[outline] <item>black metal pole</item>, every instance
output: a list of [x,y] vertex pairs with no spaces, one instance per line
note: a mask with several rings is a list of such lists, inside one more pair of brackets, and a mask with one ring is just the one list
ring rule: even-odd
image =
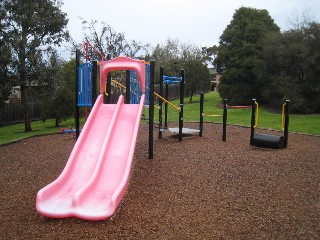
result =
[[97,61],[93,61],[92,64],[93,64],[92,67],[93,65],[92,74],[92,104],[93,106],[97,98],[97,87],[98,83],[97,78]]
[[183,127],[183,104],[180,104],[179,119],[179,141],[182,141]]
[[[159,98],[159,124],[158,135],[158,139],[161,139],[162,137],[162,102],[163,102],[161,98]],[[160,67],[160,87],[159,94],[162,98],[163,94],[163,75],[164,71],[163,67]]]
[[130,70],[126,70],[126,85],[125,83],[126,89],[125,100],[125,104],[130,104]]
[[180,104],[179,121],[179,141],[182,141],[183,123],[183,119],[184,115],[183,115],[184,97],[184,91],[185,75],[185,71],[182,69],[181,68],[180,74],[182,79],[180,83]]
[[223,130],[222,141],[226,141],[226,136],[227,120],[227,99],[224,99],[224,103],[223,114]]
[[155,61],[150,61],[150,74],[149,93],[149,144],[148,157],[149,159],[153,159],[153,137],[154,119],[154,79]]
[[288,135],[289,119],[289,108],[290,100],[286,100],[285,107],[285,116],[284,131],[284,148],[287,148],[288,142]]
[[[107,77],[106,87],[107,89],[107,96],[105,98],[105,103],[110,104],[111,102],[111,81],[112,77],[110,72]],[[111,54],[108,54],[107,56],[107,60],[111,60]]]
[[75,102],[76,106],[75,111],[76,131],[76,140],[77,140],[80,134],[80,113],[78,103],[78,91],[79,93],[78,85],[78,81],[79,75],[78,70],[80,63],[80,51],[78,48],[76,51],[76,65],[75,69],[76,73],[75,85],[76,89],[75,94]]
[[[168,104],[169,103],[165,102],[165,115],[164,128],[167,128],[168,126]],[[169,86],[167,82],[165,85],[166,89],[165,87],[165,99],[169,100]]]
[[199,134],[199,136],[202,137],[203,131],[203,112],[204,98],[204,94],[202,91],[200,94],[200,118],[199,131],[200,129]]
[[250,145],[253,145],[253,140],[255,132],[255,124],[256,118],[255,120],[256,105],[255,106],[256,99],[252,99],[252,105],[251,120],[251,130],[250,141]]
[[180,85],[180,104],[184,104],[184,92],[185,76],[185,70],[183,69],[182,68],[180,74],[182,79]]

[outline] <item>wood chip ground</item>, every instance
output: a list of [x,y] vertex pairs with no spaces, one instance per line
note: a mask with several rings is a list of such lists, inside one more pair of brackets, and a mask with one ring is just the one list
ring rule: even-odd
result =
[[[169,133],[164,133],[164,139],[158,141],[155,128],[154,159],[148,160],[148,125],[142,125],[140,129],[130,181],[125,197],[112,218],[104,221],[92,222],[74,218],[60,219],[45,218],[37,213],[35,209],[36,193],[43,187],[58,177],[64,167],[75,142],[72,134],[58,134],[31,138],[0,147],[0,190],[0,239],[320,239],[320,137],[293,134],[289,134],[289,144],[287,149],[279,150],[257,148],[249,145],[250,128],[228,126],[227,142],[221,142],[221,125],[205,123],[203,137],[193,136],[184,138],[181,143]],[[275,134],[282,133],[259,130],[261,132]],[[184,124],[188,127],[197,128],[195,124]]]

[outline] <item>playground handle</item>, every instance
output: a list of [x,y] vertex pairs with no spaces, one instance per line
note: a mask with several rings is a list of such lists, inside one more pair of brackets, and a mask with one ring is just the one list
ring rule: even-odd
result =
[[[161,99],[165,102],[167,103],[177,110],[180,111],[180,108],[177,107],[173,104],[161,96],[155,92],[154,91],[154,95],[155,95]],[[126,85],[125,87],[124,85],[120,83],[115,80],[112,80],[112,82],[124,88],[125,89],[126,89]],[[105,86],[105,95],[108,96],[107,92],[106,91],[106,84]],[[157,107],[156,105],[155,107]]]
[[207,114],[202,113],[202,116],[215,117],[222,117],[223,115]]
[[180,108],[177,107],[173,104],[158,94],[154,92],[154,96],[155,95],[162,100],[167,103],[174,108],[179,111],[180,111]]
[[242,109],[240,108],[251,108],[251,106],[231,106],[227,105],[227,108]]

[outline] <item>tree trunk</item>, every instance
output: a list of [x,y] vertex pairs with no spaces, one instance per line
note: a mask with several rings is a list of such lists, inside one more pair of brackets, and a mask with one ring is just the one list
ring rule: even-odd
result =
[[193,94],[194,92],[192,88],[191,90],[191,94],[189,99],[189,103],[192,103]]
[[30,120],[29,111],[28,103],[27,90],[26,86],[22,84],[21,86],[20,84],[21,92],[21,99],[23,107],[24,117],[25,128],[25,132],[29,132],[32,131]]
[[20,65],[18,69],[19,69],[20,81],[21,99],[23,107],[24,114],[25,132],[29,132],[32,131],[30,120],[28,104],[27,88],[26,63],[26,45],[27,41],[26,32],[23,30],[25,29],[22,25],[22,43],[19,48],[19,65]]
[[55,127],[59,127],[60,126],[59,123],[59,119],[60,121],[59,117],[55,117]]

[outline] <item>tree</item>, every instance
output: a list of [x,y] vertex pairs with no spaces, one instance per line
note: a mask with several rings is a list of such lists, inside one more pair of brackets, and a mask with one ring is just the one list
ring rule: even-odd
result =
[[275,105],[284,99],[291,99],[290,107],[291,112],[304,113],[320,113],[320,68],[319,64],[320,58],[320,24],[315,22],[308,22],[295,29],[292,29],[268,40],[263,54],[268,68],[268,85],[266,85],[264,93],[265,97],[269,99],[271,105]]
[[43,107],[42,118],[43,122],[49,118],[55,118],[55,127],[59,127],[60,122],[66,119],[73,115],[75,105],[74,100],[75,91],[74,87],[75,71],[74,73],[75,65],[75,59],[65,62],[61,59],[60,59],[55,51],[53,51],[45,68],[42,77],[46,77],[46,83],[45,90],[42,95]]
[[191,44],[182,43],[177,39],[167,39],[166,44],[158,44],[153,51],[151,58],[155,60],[156,62],[156,81],[159,79],[159,69],[162,65],[165,69],[165,74],[175,76],[179,75],[180,69],[185,69],[186,73],[186,95],[190,97],[190,102],[192,101],[192,97],[194,93],[198,90],[205,91],[209,88],[210,79],[210,75],[209,71],[205,62],[206,58],[201,49]]
[[25,131],[32,131],[29,117],[28,102],[28,96],[27,91],[28,81],[35,77],[38,73],[37,68],[42,61],[43,52],[52,45],[56,45],[62,42],[68,35],[65,29],[68,21],[65,13],[61,12],[61,1],[57,0],[45,0],[41,1],[23,0],[2,0],[1,7],[5,13],[1,19],[1,24],[3,28],[4,36],[8,43],[12,59],[12,65],[17,67],[11,67],[12,74],[16,76],[20,85],[22,102],[24,110]]
[[[128,41],[124,33],[118,33],[109,25],[103,22],[99,23],[98,21],[94,20],[89,22],[83,19],[82,20],[84,40],[87,41],[95,47],[103,56],[107,56],[107,54],[111,54],[113,57],[117,57],[123,55],[133,58],[140,54],[147,52],[148,44],[143,44],[135,40]],[[95,52],[90,52],[92,58],[101,59],[101,57],[96,55]],[[100,24],[100,29],[98,28]]]
[[[4,101],[6,101],[7,100],[11,90],[11,85],[9,80],[10,76],[10,70],[9,72],[11,62],[10,49],[7,43],[7,39],[5,38],[3,24],[4,24],[1,20],[0,23],[0,74],[0,114],[4,106]],[[1,2],[0,5],[0,19],[3,19],[6,13],[5,12],[3,8],[3,2]]]
[[218,73],[221,74],[221,81],[219,87],[219,93],[222,98],[227,98],[231,104],[247,104],[250,99],[255,97],[261,99],[262,95],[261,93],[265,79],[265,75],[266,67],[262,55],[264,45],[263,44],[264,38],[270,34],[276,33],[276,34],[280,33],[280,29],[274,22],[267,10],[260,10],[252,8],[242,7],[235,11],[235,13],[231,22],[226,28],[220,38],[217,57],[215,58],[214,62],[217,66]]
[[8,98],[9,95],[11,91],[11,85],[9,80],[10,78],[10,74],[9,67],[11,62],[10,51],[4,39],[0,36],[0,85],[0,113],[3,108],[4,104],[4,103]]

